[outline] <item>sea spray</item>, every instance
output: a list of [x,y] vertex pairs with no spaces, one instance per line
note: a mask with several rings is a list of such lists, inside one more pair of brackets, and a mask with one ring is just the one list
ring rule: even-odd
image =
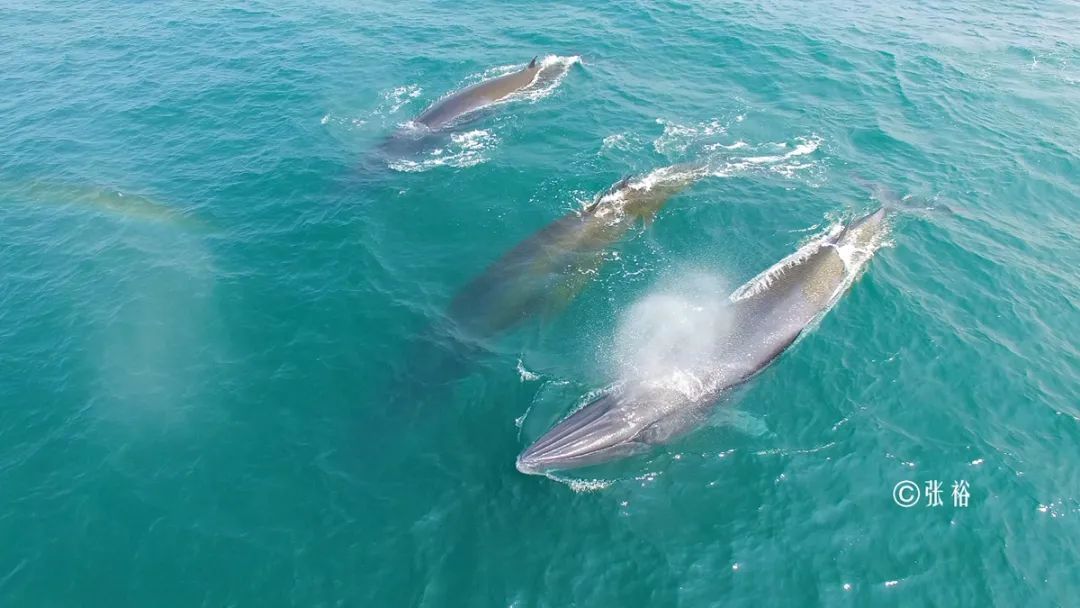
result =
[[730,329],[732,319],[727,297],[728,283],[716,274],[695,270],[677,272],[631,307],[621,318],[612,351],[619,380],[641,382],[675,390],[691,398],[709,389],[706,371],[715,366],[719,346]]

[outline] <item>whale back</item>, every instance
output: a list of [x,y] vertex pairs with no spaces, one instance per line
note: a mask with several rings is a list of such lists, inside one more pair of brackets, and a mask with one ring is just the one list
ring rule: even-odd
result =
[[[880,210],[850,224],[836,234],[810,243],[738,289],[731,297],[734,309],[733,331],[726,346],[727,358],[746,365],[746,373],[752,375],[766,366],[795,341],[805,328],[830,309],[850,283],[859,269],[873,253],[874,243],[885,232],[884,211]],[[854,247],[859,253],[843,255],[842,250]]]
[[532,84],[539,73],[540,67],[535,57],[529,65],[518,71],[478,83],[452,94],[437,102],[419,116],[415,121],[433,129],[442,127],[464,115],[500,100]]

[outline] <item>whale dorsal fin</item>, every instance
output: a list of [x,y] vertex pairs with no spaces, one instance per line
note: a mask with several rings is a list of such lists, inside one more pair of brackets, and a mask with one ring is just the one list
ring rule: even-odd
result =
[[626,175],[621,179],[617,182],[608,188],[605,192],[600,195],[600,199],[601,198],[608,195],[613,194],[628,187],[629,186],[632,175]]
[[534,56],[534,57],[530,62],[527,67],[527,69],[532,69],[536,67],[538,56]]
[[586,206],[583,212],[586,213],[590,213],[594,212],[605,197],[613,194],[629,186],[632,175],[627,175],[604,191],[595,196],[593,202]]

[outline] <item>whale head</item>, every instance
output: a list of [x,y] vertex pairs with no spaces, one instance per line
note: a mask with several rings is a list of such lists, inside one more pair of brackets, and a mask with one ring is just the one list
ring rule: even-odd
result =
[[557,424],[520,454],[516,462],[517,470],[527,474],[539,474],[547,471],[573,469],[608,462],[644,452],[655,445],[663,443],[684,431],[692,421],[690,403],[686,396],[671,390],[637,389],[630,391],[619,391],[607,394],[589,403]]

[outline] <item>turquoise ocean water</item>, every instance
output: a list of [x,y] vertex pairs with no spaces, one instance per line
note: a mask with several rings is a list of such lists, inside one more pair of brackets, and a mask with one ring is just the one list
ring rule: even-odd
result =
[[[0,606],[1067,606],[1080,594],[1080,58],[1080,8],[1072,2],[600,2],[596,3],[313,1],[217,3],[16,2],[0,14]],[[696,301],[734,288],[831,226],[875,207],[861,178],[908,196],[888,240],[850,291],[813,330],[693,434],[639,458],[554,479],[518,473],[515,456],[556,421],[615,380],[621,361],[655,345],[621,338],[630,311],[644,311],[657,328],[683,326]],[[563,308],[484,341],[453,368],[417,363],[455,292],[515,244],[628,175],[707,158],[713,174],[671,199],[651,226],[633,229],[576,298]],[[393,167],[371,154],[380,141],[447,92],[523,65],[534,55],[566,73],[541,90],[497,106]],[[903,480],[941,483],[943,506],[898,507],[892,489]],[[968,507],[953,505],[951,486],[962,479],[971,487]],[[649,305],[674,292],[686,306]]]

